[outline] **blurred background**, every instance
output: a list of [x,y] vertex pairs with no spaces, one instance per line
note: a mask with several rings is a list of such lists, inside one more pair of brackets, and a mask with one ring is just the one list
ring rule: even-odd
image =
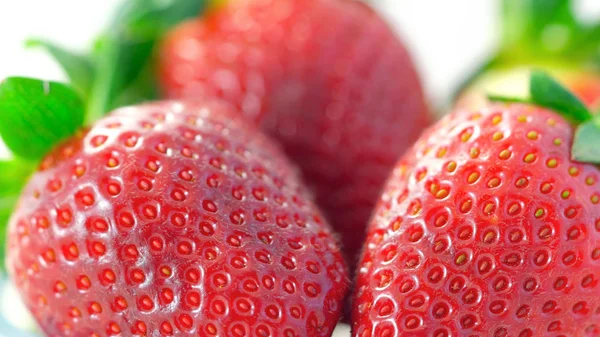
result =
[[[498,5],[496,0],[455,0],[451,1],[429,0],[365,0],[377,7],[400,32],[401,36],[407,43],[420,70],[431,97],[440,100],[446,97],[454,86],[472,69],[476,67],[494,47],[497,41],[495,30],[497,18],[496,14]],[[69,0],[55,0],[51,1],[37,0],[1,0],[0,8],[0,79],[10,75],[26,75],[50,79],[62,79],[62,74],[59,68],[42,50],[24,50],[22,41],[28,37],[43,37],[75,49],[86,47],[91,39],[105,24],[114,9],[122,0],[85,1]]]
[[[498,42],[498,24],[499,0],[368,0],[380,11],[399,32],[402,38],[407,44],[420,71],[428,95],[435,107],[442,107],[458,84],[491,54]],[[90,39],[104,27],[113,10],[122,0],[83,1],[78,0],[0,0],[0,80],[11,75],[29,76],[52,80],[63,80],[64,75],[57,65],[41,50],[24,50],[23,41],[29,37],[46,38],[73,49],[82,49],[89,45]],[[10,326],[29,326],[25,311],[18,305],[18,297],[10,287],[0,281],[0,337],[27,337]],[[600,0],[581,0],[576,10],[582,18],[591,20],[600,16]],[[348,327],[341,327],[335,337],[348,336]],[[0,141],[0,158],[8,155]]]

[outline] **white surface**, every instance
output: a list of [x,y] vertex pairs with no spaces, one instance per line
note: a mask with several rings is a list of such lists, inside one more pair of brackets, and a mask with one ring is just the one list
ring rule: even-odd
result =
[[8,322],[16,328],[26,331],[30,331],[34,324],[33,320],[28,313],[27,309],[21,301],[18,293],[14,286],[10,283],[5,283],[0,286],[0,315],[3,315]]

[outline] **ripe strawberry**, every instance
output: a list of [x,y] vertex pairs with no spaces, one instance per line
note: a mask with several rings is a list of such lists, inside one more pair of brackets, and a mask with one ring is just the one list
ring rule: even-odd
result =
[[[398,163],[382,196],[371,224],[356,286],[353,310],[353,336],[412,336],[435,337],[462,336],[526,337],[541,336],[600,336],[600,291],[600,170],[594,165],[577,162],[592,154],[596,163],[600,159],[585,141],[587,137],[600,135],[594,121],[584,123],[575,134],[575,146],[571,152],[575,130],[563,117],[546,108],[523,104],[489,104],[486,108],[473,111],[458,111],[446,117],[426,132],[416,144]],[[561,104],[570,120],[582,122],[591,118],[583,104],[556,87],[547,77],[537,74],[538,82],[532,81],[532,103],[551,106]]]
[[346,267],[330,230],[300,184],[296,173],[273,143],[235,116],[228,107],[218,104],[162,102],[120,109],[56,148],[44,159],[24,190],[9,226],[7,264],[16,286],[44,332],[53,336],[329,336],[338,321],[348,284]]
[[364,239],[363,233],[375,202],[387,176],[397,159],[412,143],[428,123],[429,119],[420,84],[411,60],[404,47],[389,27],[375,12],[359,1],[319,0],[241,0],[232,2],[200,19],[183,24],[168,36],[161,50],[160,67],[161,86],[165,95],[170,98],[219,97],[234,105],[282,144],[287,154],[299,164],[306,180],[315,190],[317,201],[334,227],[343,237],[344,248],[352,263]]
[[489,92],[501,92],[505,95],[522,95],[527,93],[526,80],[532,69],[541,68],[558,78],[585,103],[592,108],[600,107],[600,66],[598,55],[600,40],[597,23],[592,24],[581,22],[574,10],[575,2],[568,0],[547,2],[535,0],[502,0],[502,31],[500,48],[467,82],[459,91],[456,104],[460,107],[475,109],[486,105],[485,94]]

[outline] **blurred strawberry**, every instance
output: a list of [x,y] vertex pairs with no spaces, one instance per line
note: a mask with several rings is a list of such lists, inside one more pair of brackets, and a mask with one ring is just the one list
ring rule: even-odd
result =
[[[47,336],[250,336],[330,336],[340,316],[348,284],[347,269],[330,229],[300,183],[297,173],[274,142],[243,121],[230,106],[207,102],[186,103],[158,102],[119,109],[82,130],[85,109],[76,92],[65,85],[12,77],[0,85],[0,134],[14,154],[40,164],[27,167],[34,171],[17,203],[9,225],[7,267],[25,303]],[[1,181],[10,172],[0,172]]]
[[600,117],[593,117],[584,104],[543,73],[535,72],[531,80],[531,96],[522,103],[490,104],[477,110],[457,110],[429,129],[397,165],[381,198],[370,229],[357,281],[353,310],[353,336],[431,336],[438,337],[461,336],[527,337],[540,336],[600,336],[598,317],[600,313],[600,170],[593,163],[599,163]]
[[471,76],[460,89],[457,98],[457,105],[462,107],[477,108],[486,105],[485,93],[490,92],[521,96],[528,92],[527,85],[531,70],[536,68],[543,69],[559,79],[587,105],[594,108],[600,107],[600,24],[582,22],[573,10],[577,1],[567,0],[502,0],[502,33],[500,47],[496,54]]
[[342,235],[345,250],[352,263],[363,242],[365,227],[385,178],[396,160],[417,137],[430,120],[418,77],[411,60],[402,43],[379,15],[359,1],[319,0],[233,0],[202,18],[183,24],[170,33],[160,52],[160,78],[164,94],[171,98],[219,97],[232,104],[284,145],[285,152],[301,166],[306,181],[314,188],[318,202],[337,231]]

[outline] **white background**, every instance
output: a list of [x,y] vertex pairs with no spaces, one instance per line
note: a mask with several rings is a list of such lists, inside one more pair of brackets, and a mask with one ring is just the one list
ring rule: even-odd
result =
[[[497,18],[498,0],[371,0],[397,29],[407,44],[421,73],[427,93],[436,106],[442,105],[455,86],[488,55],[492,52],[497,43]],[[40,51],[24,50],[22,42],[28,37],[47,38],[66,46],[82,50],[87,46],[91,37],[105,25],[114,8],[122,0],[0,0],[0,81],[7,76],[14,75],[28,76],[59,81],[65,77],[50,58]],[[600,1],[596,0],[581,1],[578,12],[587,17],[593,17],[600,9]],[[0,311],[17,316],[23,315],[14,303],[14,297],[8,300],[5,295],[4,304],[0,303]],[[348,336],[347,328],[342,328],[337,336]],[[7,154],[0,144],[0,157]],[[2,335],[2,326],[0,326],[0,337],[13,337]]]

